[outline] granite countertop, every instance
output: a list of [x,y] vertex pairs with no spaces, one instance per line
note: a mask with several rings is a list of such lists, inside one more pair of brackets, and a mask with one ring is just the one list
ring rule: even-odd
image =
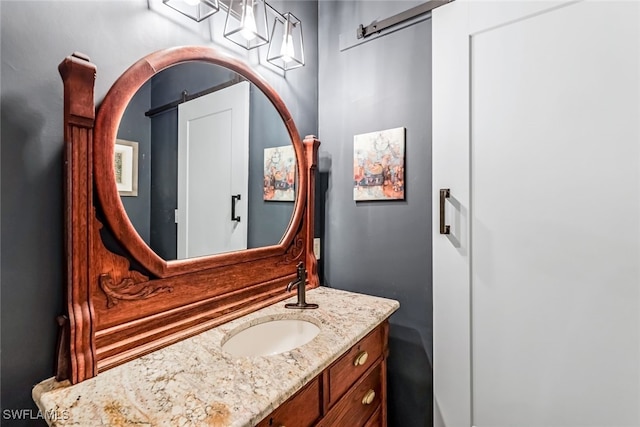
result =
[[[52,426],[234,426],[254,426],[400,307],[398,301],[322,287],[307,292],[307,302],[319,303],[319,309],[298,311],[284,308],[284,302],[294,302],[295,297],[260,310],[101,373],[96,377],[72,386],[68,381],[58,382],[52,377],[36,385],[31,393],[43,415]],[[228,334],[265,320],[295,318],[309,320],[320,327],[320,332],[312,341],[300,347],[277,355],[249,357],[232,356],[221,349],[221,345]]]

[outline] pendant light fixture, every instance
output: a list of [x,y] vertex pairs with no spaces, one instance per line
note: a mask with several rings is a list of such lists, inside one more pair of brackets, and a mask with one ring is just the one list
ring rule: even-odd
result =
[[303,66],[304,64],[304,56],[302,26],[300,20],[296,18],[292,13],[288,12],[280,16],[276,16],[272,30],[271,39],[267,56],[267,61],[280,68],[286,71],[287,70]]
[[219,5],[218,0],[163,0],[163,3],[184,15],[198,22],[199,22],[211,16],[219,10]]
[[[227,12],[223,34],[225,38],[249,50],[269,43],[266,59],[269,63],[286,71],[304,65],[304,51],[301,21],[289,12],[282,14],[263,0],[161,0],[164,4],[195,21],[200,22],[218,12],[221,8]],[[269,33],[267,12],[275,16],[271,33]]]
[[266,11],[266,5],[264,0],[231,0],[227,11],[227,15],[224,32],[224,36],[231,41],[247,49],[251,49],[265,44],[269,42]]

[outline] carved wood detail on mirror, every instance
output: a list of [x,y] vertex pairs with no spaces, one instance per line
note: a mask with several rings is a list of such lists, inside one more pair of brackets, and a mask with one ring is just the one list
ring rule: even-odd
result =
[[[309,288],[318,286],[317,263],[313,253],[313,225],[315,176],[319,141],[315,136],[308,136],[302,142],[290,114],[279,95],[259,76],[243,63],[207,47],[181,47],[155,52],[132,65],[113,85],[95,115],[94,88],[97,68],[85,55],[74,53],[58,66],[64,85],[65,196],[65,221],[67,268],[66,313],[58,319],[60,326],[57,357],[56,380],[68,379],[74,384],[92,377],[103,371],[291,296],[286,293],[286,284],[296,278],[296,264],[302,260],[306,265]],[[296,198],[289,226],[278,244],[202,257],[167,261],[156,255],[133,227],[119,198],[113,170],[114,148],[119,123],[128,103],[136,91],[148,80],[163,69],[190,61],[203,61],[227,68],[243,77],[265,94],[282,118],[294,148],[297,166]]]

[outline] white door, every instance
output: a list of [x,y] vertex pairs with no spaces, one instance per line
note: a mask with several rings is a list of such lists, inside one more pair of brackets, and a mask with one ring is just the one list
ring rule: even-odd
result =
[[434,218],[439,219],[440,189],[450,188],[450,197],[445,200],[445,224],[450,226],[450,234],[440,234],[439,220],[434,221],[433,263],[434,361],[434,417],[436,426],[521,427],[640,426],[640,1],[583,1],[575,2],[473,1],[458,0],[433,11],[433,150]]
[[246,249],[247,245],[248,152],[249,132],[249,82],[243,82],[178,105],[178,210],[176,216],[178,227],[178,258],[181,259],[237,250]]

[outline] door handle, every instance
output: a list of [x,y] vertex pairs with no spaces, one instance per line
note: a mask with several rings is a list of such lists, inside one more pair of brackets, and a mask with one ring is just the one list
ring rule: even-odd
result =
[[440,215],[440,234],[450,234],[450,226],[445,224],[445,207],[446,199],[450,197],[450,189],[440,189],[440,201],[439,205]]
[[236,209],[236,201],[242,200],[241,199],[241,195],[240,194],[236,195],[232,195],[231,198],[231,221],[241,222],[241,218],[240,216],[236,216],[235,207]]

